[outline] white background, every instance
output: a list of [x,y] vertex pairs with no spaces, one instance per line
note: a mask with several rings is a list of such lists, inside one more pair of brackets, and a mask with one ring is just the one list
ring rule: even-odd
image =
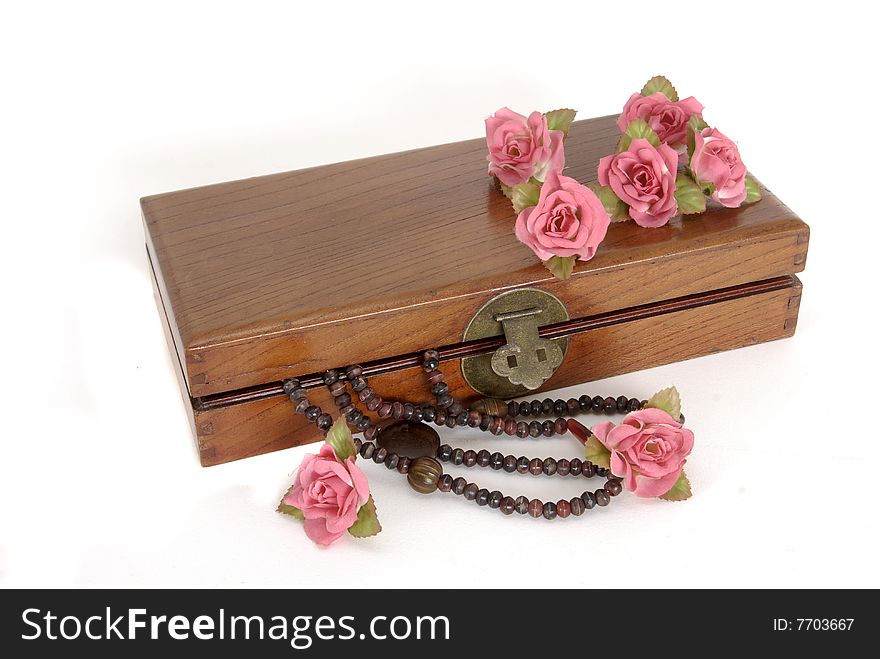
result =
[[[878,214],[876,35],[865,3],[725,3],[438,3],[389,6],[372,3],[80,3],[6,5],[0,23],[2,228],[0,270],[3,292],[0,453],[0,586],[591,586],[879,586],[877,497],[878,471],[876,301]],[[657,72],[669,76],[683,95],[697,95],[709,121],[737,139],[748,166],[813,227],[799,327],[795,338],[629,375],[560,393],[629,393],[642,397],[677,383],[698,442],[687,468],[696,496],[680,505],[621,496],[607,509],[555,523],[499,515],[450,496],[417,496],[398,475],[366,465],[385,531],[371,540],[345,539],[328,550],[311,545],[296,521],[272,512],[308,446],[209,469],[199,467],[148,278],[138,200],[148,194],[479,136],[485,116],[504,104],[524,112],[574,106],[582,118],[618,112],[629,95]],[[550,499],[581,493],[570,480],[522,478],[480,470],[480,485]],[[548,454],[576,456],[571,437],[554,443]],[[500,449],[523,451],[514,439]]]

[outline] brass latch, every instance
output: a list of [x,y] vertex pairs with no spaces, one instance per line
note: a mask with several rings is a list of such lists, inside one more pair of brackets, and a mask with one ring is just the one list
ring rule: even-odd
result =
[[562,364],[567,347],[568,338],[544,339],[539,336],[539,327],[569,320],[568,313],[560,300],[546,291],[528,288],[512,290],[497,296],[484,305],[476,314],[465,331],[464,341],[504,335],[506,343],[492,353],[462,359],[462,370],[464,378],[475,391],[486,396],[501,398],[513,397],[541,387]]

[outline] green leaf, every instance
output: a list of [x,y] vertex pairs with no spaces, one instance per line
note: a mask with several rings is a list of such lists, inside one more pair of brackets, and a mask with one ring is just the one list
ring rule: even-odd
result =
[[681,402],[680,395],[676,387],[672,386],[655,393],[647,402],[645,407],[650,408],[656,408],[667,412],[674,420],[679,420],[681,416]]
[[598,439],[595,435],[591,435],[584,445],[584,454],[586,459],[595,465],[607,468],[610,468],[610,461],[611,453]]
[[359,509],[356,522],[347,530],[352,536],[362,538],[374,536],[382,530],[376,512],[376,506],[371,495],[366,503]]
[[296,519],[303,520],[304,518],[302,511],[295,507],[284,503],[284,499],[288,496],[293,487],[292,485],[282,498],[275,512],[277,512],[295,517]]
[[495,178],[499,188],[506,198],[511,199],[512,197],[512,188],[503,183],[499,179]]
[[687,129],[687,152],[690,160],[692,158],[695,150],[695,133],[700,132],[708,126],[699,114],[693,114],[688,122]]
[[340,460],[345,460],[355,454],[355,446],[351,432],[344,417],[340,416],[334,423],[325,438],[325,442],[331,446]]
[[688,122],[688,126],[692,128],[696,132],[700,132],[709,126],[702,117],[701,115],[697,114],[693,114]]
[[629,124],[627,128],[621,136],[617,146],[617,152],[620,153],[628,150],[633,140],[639,138],[646,139],[653,147],[660,147],[660,142],[659,138],[643,119],[637,119]]
[[540,195],[540,186],[530,180],[524,183],[519,184],[510,189],[511,191],[509,197],[513,205],[514,210],[518,214],[525,208],[536,206],[538,203]]
[[676,179],[676,189],[674,195],[677,202],[679,210],[683,215],[701,213],[706,210],[706,200],[700,188],[690,177],[685,174],[679,174]]
[[545,113],[549,130],[559,130],[567,137],[570,126],[576,115],[576,110],[570,109],[558,109]]
[[668,501],[682,501],[692,497],[691,485],[683,470],[679,478],[670,490],[664,494],[659,496],[660,499]]
[[642,96],[648,96],[653,93],[659,92],[665,95],[670,101],[675,102],[679,100],[678,94],[671,82],[665,76],[655,76],[648,81],[641,90]]
[[762,197],[760,186],[756,180],[748,174],[745,179],[745,184],[747,195],[744,203],[753,203],[760,200]]
[[628,213],[628,206],[616,196],[612,189],[608,186],[602,186],[597,183],[593,183],[588,186],[597,196],[608,214],[612,222],[616,222],[625,221],[631,219]]
[[574,266],[576,260],[576,256],[564,257],[555,256],[543,262],[545,266],[553,275],[559,279],[563,280],[567,279],[571,276]]

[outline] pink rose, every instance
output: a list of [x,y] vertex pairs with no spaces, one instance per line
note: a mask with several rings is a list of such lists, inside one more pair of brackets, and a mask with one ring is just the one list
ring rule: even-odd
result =
[[641,227],[660,227],[678,212],[678,206],[675,197],[678,153],[665,143],[657,149],[644,139],[639,138],[632,141],[627,151],[602,158],[599,163],[598,178],[601,185],[611,187],[616,196],[628,205],[630,215]]
[[532,112],[527,118],[505,107],[499,110],[492,116],[486,119],[486,137],[489,154],[486,158],[489,162],[488,173],[497,177],[504,185],[513,186],[527,181],[532,177],[543,182],[549,169],[561,170],[565,163],[562,132],[548,129],[546,117],[538,112]]
[[661,142],[669,143],[673,147],[684,146],[687,136],[687,125],[692,115],[702,113],[704,106],[693,97],[674,102],[668,99],[663,93],[657,92],[645,97],[640,94],[633,94],[625,105],[617,123],[621,131],[625,131],[631,122],[637,119],[643,119],[657,135]]
[[353,456],[344,461],[339,460],[331,446],[324,443],[319,453],[306,455],[298,471],[294,485],[282,502],[300,510],[304,517],[304,529],[309,538],[318,544],[328,545],[340,538],[356,522],[359,509],[368,500],[370,493],[366,477],[356,464]]
[[698,184],[704,185],[710,182],[716,188],[710,197],[726,207],[737,208],[742,204],[747,195],[745,180],[747,170],[741,159],[737,146],[717,129],[707,127],[695,135],[695,148],[691,158],[690,167]]
[[572,178],[560,175],[557,170],[550,170],[541,189],[537,206],[522,209],[517,219],[515,230],[518,239],[532,249],[541,260],[545,261],[554,256],[566,257],[576,256],[581,260],[589,260],[594,256],[597,248],[604,238],[611,220],[595,193]]
[[694,435],[666,412],[655,408],[646,408],[629,413],[617,427],[611,422],[603,422],[596,425],[593,432],[597,439],[611,452],[610,465],[612,474],[622,477],[626,488],[641,497],[655,497],[663,495],[671,489],[681,474],[687,458],[693,447]]

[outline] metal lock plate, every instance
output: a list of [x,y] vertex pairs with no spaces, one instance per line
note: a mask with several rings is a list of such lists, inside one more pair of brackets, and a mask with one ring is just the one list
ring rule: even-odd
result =
[[463,358],[461,364],[464,378],[472,389],[486,397],[507,398],[518,396],[540,387],[561,365],[568,346],[568,338],[544,339],[537,334],[539,327],[565,321],[570,318],[564,305],[557,297],[541,289],[527,288],[508,291],[495,297],[479,309],[465,330],[463,340],[467,341],[503,335],[507,343],[493,353]]

